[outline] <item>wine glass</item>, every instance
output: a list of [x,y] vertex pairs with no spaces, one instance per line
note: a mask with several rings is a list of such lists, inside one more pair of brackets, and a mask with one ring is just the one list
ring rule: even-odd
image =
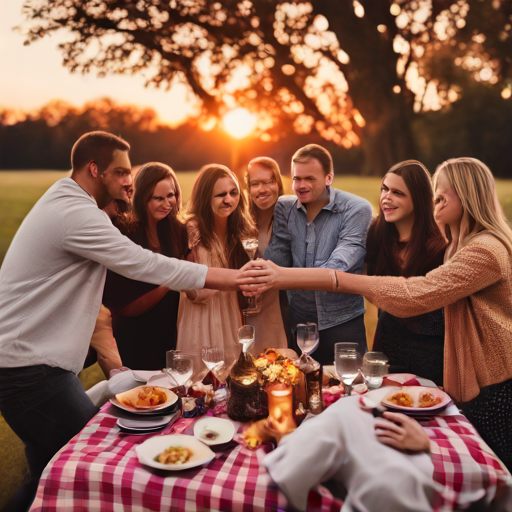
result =
[[381,386],[383,379],[383,377],[389,373],[389,369],[388,358],[384,353],[376,351],[367,351],[363,357],[362,372],[368,387],[371,388],[377,388]]
[[351,385],[361,370],[362,362],[361,356],[357,350],[358,346],[357,343],[337,343],[335,346],[335,367],[337,375],[344,384],[348,395],[351,396]]
[[238,329],[238,341],[242,346],[242,352],[245,353],[247,352],[249,347],[254,343],[255,335],[255,330],[254,326],[250,325],[244,325]]
[[227,379],[229,368],[227,368],[225,361],[225,356],[224,349],[219,347],[203,347],[202,350],[202,359],[209,371],[211,371],[221,384],[225,383]]
[[[247,254],[251,260],[255,260],[256,256],[259,246],[259,240],[256,238],[250,238],[242,240],[242,244]],[[244,315],[248,316],[258,314],[261,308],[256,304],[256,297],[251,295],[248,299],[248,308],[243,310]]]
[[301,359],[304,360],[312,353],[318,348],[319,342],[319,335],[318,328],[316,323],[310,322],[306,324],[298,324],[296,329],[297,337],[297,344],[302,352]]
[[194,368],[194,356],[191,354],[177,350],[172,350],[166,352],[166,372],[169,376],[176,384],[178,388],[184,388],[184,395],[186,395],[188,391],[186,385],[192,376]]

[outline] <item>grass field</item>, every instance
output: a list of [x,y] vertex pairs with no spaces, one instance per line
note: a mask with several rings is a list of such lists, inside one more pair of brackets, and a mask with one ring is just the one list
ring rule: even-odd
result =
[[[10,243],[23,219],[38,199],[57,180],[70,174],[57,171],[0,171],[0,265],[3,260]],[[0,509],[19,485],[26,472],[22,444],[7,426],[0,415],[0,441],[3,463],[0,467]],[[334,186],[365,198],[372,204],[375,213],[378,205],[380,178],[347,176],[342,176],[335,179]],[[508,219],[512,219],[512,180],[498,180],[497,185],[498,194]],[[182,187],[184,200],[187,201],[190,196],[197,172],[178,172],[178,178]],[[365,317],[368,339],[372,341],[376,322],[376,310],[371,304],[367,304],[367,313]],[[86,389],[101,377],[101,370],[95,365],[89,371],[85,371],[80,375]],[[291,192],[289,179],[285,179],[286,193]]]

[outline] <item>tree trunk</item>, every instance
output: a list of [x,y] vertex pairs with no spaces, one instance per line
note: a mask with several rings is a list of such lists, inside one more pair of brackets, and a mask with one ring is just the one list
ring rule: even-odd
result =
[[[389,2],[372,2],[362,19],[355,15],[352,1],[344,0],[317,0],[313,3],[316,13],[323,14],[329,22],[329,29],[335,33],[342,49],[349,55],[350,63],[346,65],[340,65],[349,85],[349,94],[355,108],[359,111],[366,121],[361,136],[365,157],[362,173],[368,175],[382,175],[393,165],[399,161],[416,157],[416,150],[410,126],[413,100],[412,94],[406,89],[404,79],[397,76],[396,68],[399,55],[394,52],[393,41],[396,31],[395,19],[389,12]],[[376,27],[383,24],[387,27],[385,33],[380,33]],[[397,95],[392,89],[399,84],[401,89]]]

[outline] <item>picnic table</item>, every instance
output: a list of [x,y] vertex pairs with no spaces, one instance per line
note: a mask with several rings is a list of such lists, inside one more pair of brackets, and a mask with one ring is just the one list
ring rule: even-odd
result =
[[[106,403],[84,429],[57,453],[44,470],[31,512],[49,511],[90,510],[106,512],[122,511],[197,511],[216,510],[224,512],[260,512],[272,510],[293,510],[285,496],[274,483],[262,464],[263,458],[272,449],[272,445],[264,445],[256,450],[250,450],[241,443],[233,443],[217,452],[209,464],[182,471],[169,472],[143,466],[138,459],[134,448],[153,435],[180,434],[193,434],[193,424],[199,418],[182,418],[155,434],[137,435],[122,434],[116,424],[120,411],[110,403]],[[452,405],[440,415],[422,423],[433,443],[434,448],[431,454],[434,470],[433,479],[442,485],[443,491],[436,494],[434,511],[456,510],[476,501],[512,492],[512,477],[483,441],[469,421]],[[309,493],[308,511],[339,511],[343,503],[326,488],[319,485]],[[248,425],[235,422],[238,433]]]

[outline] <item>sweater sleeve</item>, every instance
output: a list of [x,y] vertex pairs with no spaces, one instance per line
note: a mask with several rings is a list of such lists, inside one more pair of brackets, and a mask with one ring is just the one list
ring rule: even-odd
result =
[[430,312],[450,304],[479,291],[495,283],[502,277],[500,264],[495,244],[487,244],[483,237],[472,241],[458,252],[449,262],[428,273],[423,277],[373,277],[370,292],[366,295],[369,300],[380,308],[398,317],[408,317]]
[[72,210],[67,213],[65,220],[66,226],[62,245],[65,250],[78,256],[98,262],[107,268],[125,277],[138,281],[165,286],[173,290],[200,289],[204,287],[207,270],[206,266],[163,256],[142,248],[121,234],[119,230],[112,225],[106,214],[93,205],[87,211],[85,216],[83,209]]

